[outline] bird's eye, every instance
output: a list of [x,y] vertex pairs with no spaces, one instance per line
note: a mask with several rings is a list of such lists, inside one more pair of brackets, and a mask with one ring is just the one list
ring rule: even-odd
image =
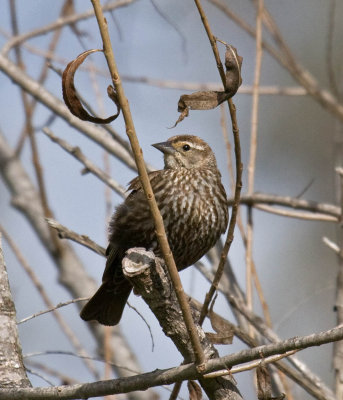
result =
[[187,144],[186,143],[183,147],[184,152],[185,151],[189,151],[190,150],[190,146]]

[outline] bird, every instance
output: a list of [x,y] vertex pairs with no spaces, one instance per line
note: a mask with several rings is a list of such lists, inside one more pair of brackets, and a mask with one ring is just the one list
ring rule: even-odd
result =
[[[164,169],[150,172],[149,177],[156,201],[162,217],[168,241],[178,270],[182,270],[196,262],[214,246],[227,227],[229,215],[227,197],[217,165],[215,156],[209,145],[197,135],[176,135],[163,142],[151,145],[162,152],[164,157]],[[129,184],[129,194],[123,203],[117,207],[109,223],[109,242],[106,252],[107,260],[100,287],[80,312],[80,317],[86,321],[95,320],[104,325],[110,326],[118,324],[133,286],[124,276],[121,264],[127,250],[134,247],[142,247],[153,251],[156,256],[163,257],[156,237],[155,228],[148,203],[142,188],[140,178],[136,177]]]

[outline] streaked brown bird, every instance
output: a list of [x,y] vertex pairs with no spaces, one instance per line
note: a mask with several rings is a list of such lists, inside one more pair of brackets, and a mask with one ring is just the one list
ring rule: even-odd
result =
[[[221,181],[221,175],[217,168],[216,159],[209,145],[197,136],[187,135],[170,137],[166,142],[159,143],[152,145],[164,154],[164,169],[149,173],[149,177],[164,224],[170,247],[179,271],[197,262],[207,251],[215,245],[221,234],[225,232],[228,221],[228,207],[226,193]],[[106,252],[107,261],[102,280],[102,285],[81,311],[81,318],[86,321],[95,320],[104,325],[115,325],[119,323],[126,303],[132,288],[128,280],[123,275],[121,263],[126,251],[133,247],[143,247],[153,251],[156,256],[162,256],[156,237],[154,223],[138,176],[130,184],[129,188],[131,192],[125,201],[116,209],[109,226],[109,244]]]

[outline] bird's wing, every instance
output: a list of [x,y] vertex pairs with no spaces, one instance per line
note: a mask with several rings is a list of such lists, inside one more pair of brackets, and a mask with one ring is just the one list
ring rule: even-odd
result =
[[[142,190],[142,187],[141,182],[139,176],[138,176],[129,182],[128,191],[132,191],[131,192]],[[153,179],[153,178],[159,175],[160,175],[161,171],[153,171],[148,173],[149,179],[151,182]]]
[[109,243],[109,244],[106,250],[106,255],[107,259],[105,268],[102,279],[103,282],[108,281],[113,279],[114,270],[116,263],[117,265],[116,260],[118,256],[118,247],[112,243]]

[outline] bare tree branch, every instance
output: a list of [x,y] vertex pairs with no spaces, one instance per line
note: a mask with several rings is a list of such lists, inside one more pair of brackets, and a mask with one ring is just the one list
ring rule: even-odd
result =
[[[22,398],[27,400],[50,399],[62,399],[60,400],[72,399],[87,398],[112,394],[127,393],[136,390],[145,390],[148,388],[162,385],[166,385],[181,380],[197,379],[201,376],[193,363],[163,370],[156,370],[152,372],[125,378],[82,384],[74,385],[58,386],[50,388],[6,389],[0,389],[0,400],[15,400]],[[205,364],[205,374],[246,362],[252,361],[298,349],[298,350],[329,343],[343,339],[343,327],[339,326],[332,329],[318,333],[300,337],[295,337],[272,344],[256,347],[254,349],[244,350],[233,354],[207,361]]]
[[92,240],[87,236],[78,234],[75,232],[64,226],[55,220],[47,218],[46,221],[52,228],[56,229],[61,239],[69,239],[86,247],[90,249],[96,253],[100,255],[105,256],[105,248],[99,245]]
[[94,8],[101,36],[103,42],[104,52],[115,89],[125,122],[126,130],[134,156],[143,190],[147,200],[155,226],[157,239],[162,253],[168,267],[172,283],[176,290],[177,296],[181,306],[182,314],[186,324],[191,342],[193,347],[196,361],[200,368],[204,361],[204,355],[196,331],[189,307],[169,244],[166,234],[162,217],[158,208],[148,175],[143,156],[138,140],[128,101],[125,94],[117,67],[113,51],[106,21],[103,15],[100,3],[100,0],[91,0]]
[[[170,278],[165,265],[162,259],[155,257],[153,252],[138,248],[128,250],[122,263],[124,275],[130,280],[134,287],[136,292],[140,294],[156,316],[164,332],[174,343],[184,358],[185,362],[191,362],[194,358],[193,350],[189,340],[186,326],[184,322],[180,317],[181,311],[176,294],[170,284]],[[209,398],[218,400],[222,399],[235,400],[241,399],[241,395],[230,377],[226,379],[219,378],[215,379],[205,379],[200,377],[199,382]],[[218,358],[218,353],[206,336],[199,323],[195,324],[197,331],[206,360]],[[198,321],[199,314],[193,309],[192,311],[194,320]]]

